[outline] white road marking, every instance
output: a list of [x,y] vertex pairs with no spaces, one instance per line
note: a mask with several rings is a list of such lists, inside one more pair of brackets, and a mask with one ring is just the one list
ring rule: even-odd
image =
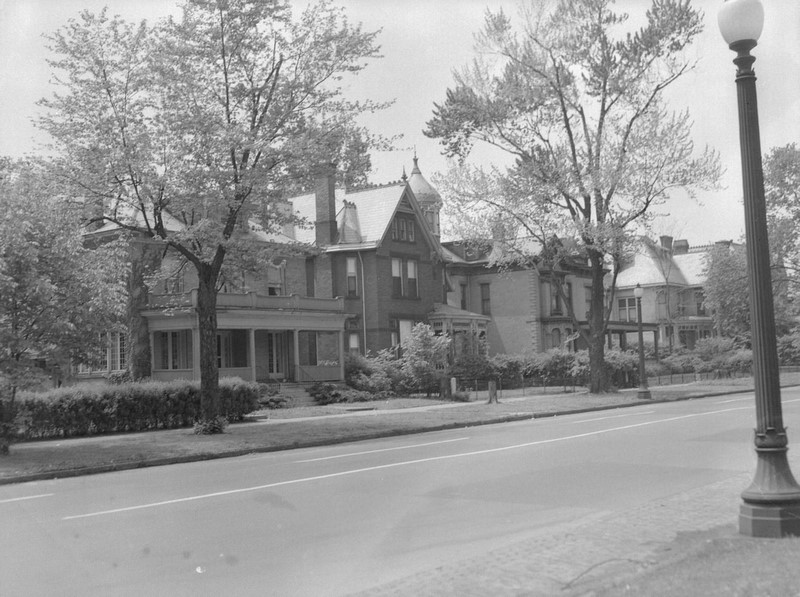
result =
[[750,407],[737,407],[702,413],[697,413],[638,423],[556,438],[475,451],[431,457],[348,470],[316,476],[301,478],[255,486],[235,489],[126,507],[63,517],[62,520],[73,520],[133,511],[236,494],[333,478],[422,463],[495,453],[599,435],[607,433],[662,423],[741,410],[748,410]]
[[656,411],[647,411],[643,412],[629,413],[617,415],[604,417],[596,417],[594,418],[575,421],[570,421],[571,424],[579,424],[589,422],[611,419],[634,416],[649,414],[652,414]]
[[46,494],[41,494],[8,499],[0,500],[0,504],[5,503],[15,502],[41,498],[53,496],[53,493]]
[[[754,396],[751,396],[743,398],[732,399],[720,401],[715,402],[715,404],[723,404],[740,401],[750,401],[754,403]],[[797,399],[785,400],[781,399],[782,403],[791,403],[800,401],[800,398],[795,398]]]
[[470,439],[467,437],[462,437],[453,439],[403,446],[373,450],[342,454],[297,461],[295,463],[307,463],[335,459],[384,452],[408,449],[448,443]]

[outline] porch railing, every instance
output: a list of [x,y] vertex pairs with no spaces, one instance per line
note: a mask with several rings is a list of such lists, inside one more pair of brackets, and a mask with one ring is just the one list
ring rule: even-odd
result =
[[[221,293],[217,295],[217,307],[225,309],[252,309],[267,310],[341,312],[344,310],[344,297],[330,298],[306,297],[295,294],[284,296],[274,296],[264,295],[254,292],[250,292],[245,294]],[[159,294],[149,295],[148,306],[152,308],[175,309],[191,307],[197,307],[197,290],[193,288],[190,292],[178,294]]]

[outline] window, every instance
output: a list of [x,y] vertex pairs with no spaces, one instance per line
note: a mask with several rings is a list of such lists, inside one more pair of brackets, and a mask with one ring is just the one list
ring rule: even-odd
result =
[[268,297],[269,296],[280,296],[281,294],[281,286],[276,284],[269,284],[267,288]]
[[351,354],[356,354],[356,355],[360,353],[360,338],[359,333],[355,332],[351,332],[349,335],[349,343],[348,347]]
[[591,307],[592,291],[592,286],[584,286],[585,309],[586,319],[588,320],[590,316]]
[[559,348],[561,345],[561,331],[558,329],[553,329],[551,335],[551,348]]
[[413,260],[407,260],[407,294],[409,298],[418,298],[417,264],[417,262]]
[[182,272],[180,271],[177,273],[172,275],[164,280],[164,294],[179,294],[184,292],[184,278]]
[[480,284],[481,302],[481,314],[486,315],[491,315],[490,288],[490,284],[486,283]]
[[115,332],[107,334],[105,333],[101,334],[101,340],[105,345],[105,350],[101,351],[99,362],[94,366],[83,363],[78,365],[78,372],[82,373],[117,371],[126,369],[127,365],[127,348],[126,344],[127,338],[125,333],[119,333]]
[[415,242],[415,224],[414,220],[402,217],[397,217],[392,221],[391,230],[391,236],[392,240],[404,242]]
[[347,271],[347,296],[357,296],[357,282],[356,261],[356,257],[347,257],[346,263]]
[[569,313],[569,308],[573,306],[573,285],[571,282],[567,282],[566,287],[566,292],[567,300],[565,308],[565,312]]
[[398,347],[400,343],[399,320],[395,319],[389,319],[390,335],[390,343],[392,348]]
[[695,299],[697,311],[696,311],[698,316],[705,316],[706,312],[704,304],[704,296],[702,291],[695,291],[694,296],[695,294]]
[[218,332],[217,337],[217,360],[219,368],[243,368],[248,366],[248,361],[247,357],[249,341],[247,330],[223,330]]
[[467,284],[461,282],[460,287],[461,294],[460,297],[460,306],[462,310],[468,310],[467,295]]
[[192,339],[191,330],[179,330],[181,331],[161,332],[154,332],[154,356],[153,361],[155,369],[165,370],[176,369],[192,369]]
[[398,258],[392,258],[392,291],[394,296],[403,296],[404,292],[402,272],[402,260]]
[[550,283],[551,307],[550,311],[551,315],[561,315],[563,311],[561,297],[558,290],[559,283],[555,280]]
[[637,321],[636,298],[634,297],[619,299],[618,303],[619,309],[619,320],[624,321],[633,322]]
[[418,270],[418,261],[411,259],[391,258],[392,270],[392,296],[396,298],[402,297],[415,299],[419,297]]

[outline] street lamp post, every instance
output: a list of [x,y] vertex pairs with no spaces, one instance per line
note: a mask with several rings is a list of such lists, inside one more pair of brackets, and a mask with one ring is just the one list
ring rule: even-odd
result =
[[638,283],[634,290],[634,295],[636,300],[637,310],[638,346],[639,368],[639,388],[637,394],[637,398],[641,400],[647,400],[651,399],[651,394],[648,386],[645,368],[644,346],[643,339],[642,312],[641,301],[643,294],[643,289]]
[[757,425],[754,438],[757,466],[753,482],[742,494],[739,522],[740,534],[761,537],[778,537],[800,534],[800,488],[793,476],[787,459],[788,441],[783,423],[768,240],[755,78],[752,66],[756,58],[749,53],[757,44],[763,25],[764,11],[760,0],[725,0],[718,14],[718,22],[723,38],[737,55],[733,62],[737,66],[736,77],[745,217],[754,377]]

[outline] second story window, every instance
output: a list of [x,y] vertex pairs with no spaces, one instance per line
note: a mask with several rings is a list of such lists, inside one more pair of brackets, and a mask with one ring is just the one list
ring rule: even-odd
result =
[[704,304],[704,296],[702,291],[695,291],[694,295],[695,297],[696,308],[696,312],[698,316],[706,316],[706,310]]
[[467,295],[467,284],[461,283],[460,286],[461,295],[460,298],[460,305],[461,309],[466,311],[468,306]]
[[585,316],[587,320],[589,319],[591,310],[592,298],[592,286],[584,286],[585,308]]
[[402,260],[398,258],[392,258],[391,262],[392,264],[392,289],[393,295],[398,297],[404,294],[402,271]]
[[485,283],[480,285],[481,299],[481,314],[486,315],[491,315],[490,285],[491,284]]
[[633,322],[637,321],[636,308],[636,298],[634,297],[619,299],[618,303],[619,309],[619,320],[624,321]]
[[417,262],[413,260],[407,260],[407,294],[409,298],[418,298],[418,290],[417,267]]
[[348,257],[346,262],[347,272],[347,296],[357,296],[357,282],[356,259],[355,257]]
[[559,283],[555,280],[550,283],[551,307],[550,311],[551,315],[561,315],[563,312],[563,307],[561,297],[559,293]]

